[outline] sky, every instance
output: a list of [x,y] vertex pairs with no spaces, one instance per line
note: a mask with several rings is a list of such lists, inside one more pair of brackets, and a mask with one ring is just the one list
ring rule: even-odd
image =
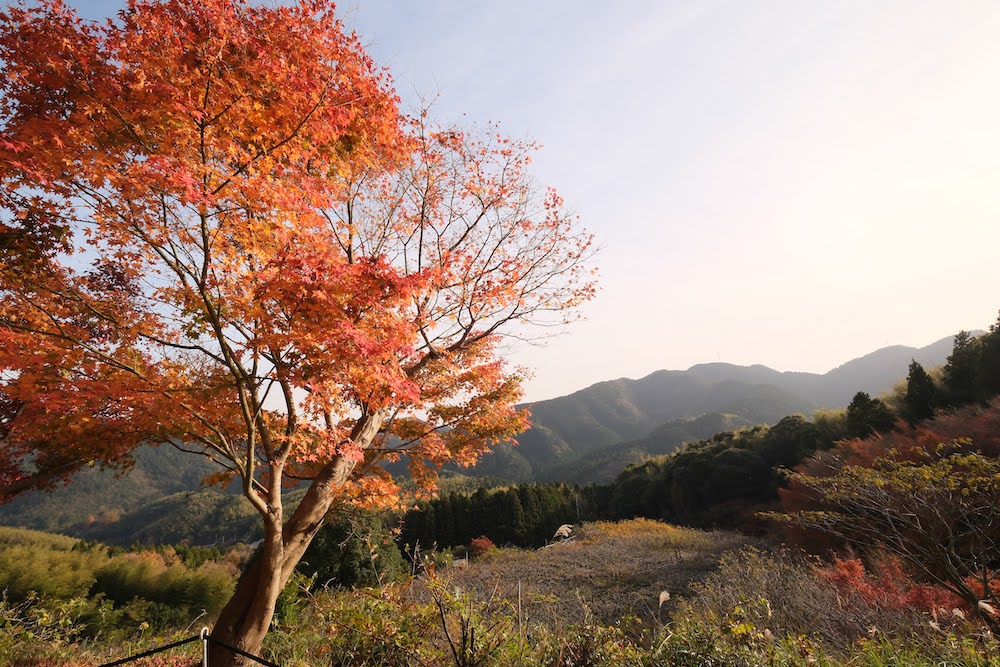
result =
[[[718,361],[820,373],[886,345],[923,346],[964,329],[984,329],[997,320],[1000,294],[1000,3],[892,0],[651,0],[344,0],[339,7],[376,61],[388,67],[405,104],[433,98],[437,117],[459,123],[498,122],[512,136],[533,138],[545,146],[532,165],[539,182],[555,187],[598,239],[601,292],[585,309],[586,319],[540,345],[513,348],[511,360],[534,369],[525,394],[530,401],[562,396],[599,381]],[[112,15],[120,2],[70,0],[85,17]]]

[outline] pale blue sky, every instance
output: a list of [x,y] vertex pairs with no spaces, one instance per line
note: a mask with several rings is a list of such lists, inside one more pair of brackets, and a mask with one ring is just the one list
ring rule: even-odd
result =
[[[924,345],[964,328],[987,328],[1000,306],[1000,5],[991,1],[768,0],[595,2],[590,0],[353,0],[340,6],[376,59],[389,67],[405,100],[437,96],[436,111],[445,118],[500,122],[511,135],[530,135],[546,147],[534,164],[539,180],[558,189],[600,239],[603,292],[587,309],[589,319],[541,348],[518,349],[513,358],[536,369],[526,398],[534,400],[565,394],[597,381],[718,360],[819,373],[886,344]],[[118,2],[80,2],[75,5],[91,18],[116,10]]]

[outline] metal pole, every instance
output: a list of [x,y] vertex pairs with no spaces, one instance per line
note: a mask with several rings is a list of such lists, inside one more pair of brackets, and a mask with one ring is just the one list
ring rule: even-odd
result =
[[203,627],[200,632],[200,637],[202,641],[203,645],[203,650],[202,667],[208,667],[208,634],[209,630],[207,627]]

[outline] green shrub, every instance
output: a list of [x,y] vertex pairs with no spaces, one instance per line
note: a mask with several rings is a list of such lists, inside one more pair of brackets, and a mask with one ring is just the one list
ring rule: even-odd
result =
[[63,599],[85,596],[95,581],[95,570],[107,558],[102,552],[86,552],[57,549],[43,543],[7,543],[0,546],[0,591],[5,590],[9,598],[14,601],[25,600],[32,592],[44,597]]
[[339,513],[317,533],[298,566],[299,571],[313,578],[319,586],[349,588],[381,585],[402,578],[407,569],[392,534],[384,526],[381,516],[370,512],[354,511]]
[[294,627],[299,623],[301,612],[308,602],[307,595],[313,583],[312,579],[297,571],[293,571],[282,591],[277,598],[272,622],[274,625]]
[[208,561],[193,571],[178,563],[168,565],[162,555],[151,551],[123,554],[111,559],[97,571],[92,593],[103,595],[120,605],[137,598],[181,608],[203,609],[209,613],[218,612],[231,595],[234,585],[232,574],[221,564]]
[[311,596],[296,625],[280,626],[271,632],[265,645],[265,657],[283,665],[322,665],[381,667],[400,667],[423,664],[433,665],[436,652],[429,640],[434,636],[437,619],[430,605],[416,603],[409,594],[408,586],[400,584],[390,584],[377,589],[320,591]]
[[565,634],[555,635],[545,633],[546,645],[538,659],[541,664],[550,667],[641,667],[649,662],[647,652],[634,644],[619,627],[586,624],[581,626],[570,628]]
[[893,667],[897,666],[916,667],[1000,667],[1000,648],[995,639],[984,637],[977,638],[957,636],[949,633],[935,636],[932,641],[905,641],[892,640],[880,634],[859,642],[851,659],[852,663],[862,667]]

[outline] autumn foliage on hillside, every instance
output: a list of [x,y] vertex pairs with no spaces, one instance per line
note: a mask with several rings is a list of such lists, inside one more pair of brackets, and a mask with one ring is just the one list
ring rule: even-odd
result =
[[[782,493],[790,521],[835,539],[834,545],[851,545],[867,555],[888,553],[901,576],[886,579],[908,580],[901,568],[937,589],[916,587],[911,591],[890,591],[886,597],[904,599],[913,594],[929,598],[950,594],[956,606],[976,614],[995,630],[1000,624],[996,555],[1000,540],[1000,466],[996,426],[1000,409],[1000,400],[987,405],[969,406],[887,434],[839,442],[832,450],[817,454],[792,475],[790,488]],[[874,593],[879,589],[856,587],[860,594]],[[849,562],[837,562],[845,574]]]
[[[936,450],[941,443],[955,443],[953,451],[974,451],[990,457],[1000,456],[1000,398],[985,405],[975,404],[949,411],[942,411],[933,418],[911,425],[901,421],[897,422],[895,430],[875,434],[866,438],[851,438],[838,441],[831,449],[819,451],[796,467],[796,471],[806,475],[829,476],[847,466],[871,467],[876,460],[891,455],[894,461],[921,461],[927,452]],[[793,512],[812,505],[811,496],[793,478],[787,486],[779,489],[783,510]]]

